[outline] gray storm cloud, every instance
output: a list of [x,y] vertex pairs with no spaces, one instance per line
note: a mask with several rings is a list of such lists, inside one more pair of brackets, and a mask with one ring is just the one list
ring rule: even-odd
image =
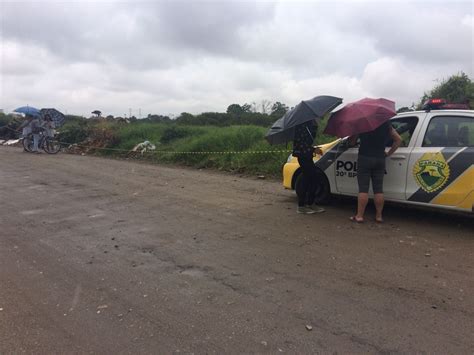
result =
[[442,79],[461,71],[474,75],[472,2],[407,1],[401,2],[303,2],[197,1],[121,2],[85,2],[2,2],[0,6],[1,76],[0,107],[7,110],[26,104],[41,106],[56,106],[73,113],[88,115],[91,109],[100,108],[105,112],[118,115],[138,106],[146,113],[169,113],[213,111],[224,111],[229,104],[264,100],[281,101],[293,106],[299,100],[319,94],[332,94],[344,97],[346,101],[366,96],[388,96],[402,106],[418,100],[424,91],[432,88],[436,79]]

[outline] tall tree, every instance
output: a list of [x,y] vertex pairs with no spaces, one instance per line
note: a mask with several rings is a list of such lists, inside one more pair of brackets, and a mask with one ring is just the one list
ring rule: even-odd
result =
[[260,105],[260,112],[264,114],[269,114],[272,107],[272,103],[270,100],[264,99],[262,99]]
[[289,109],[288,106],[278,101],[272,105],[272,106],[270,115],[274,117],[280,117],[284,115]]
[[248,113],[252,111],[252,105],[247,103],[246,102],[243,106],[242,104],[242,110],[245,112],[243,113]]
[[238,104],[232,104],[228,106],[226,113],[231,114],[238,116],[245,112],[244,111],[242,107]]
[[242,106],[238,104],[232,104],[228,106],[226,113],[230,115],[234,116],[234,118],[241,118],[243,114],[245,114],[251,112],[251,105],[247,104],[242,105]]

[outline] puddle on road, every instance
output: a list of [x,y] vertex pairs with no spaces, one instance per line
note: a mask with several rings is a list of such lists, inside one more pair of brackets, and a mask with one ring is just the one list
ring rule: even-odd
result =
[[88,215],[89,218],[95,218],[102,217],[106,215],[105,213],[97,213],[99,214]]
[[36,209],[38,210],[31,210],[21,211],[20,214],[25,215],[33,215],[41,213],[42,210],[40,209]]
[[44,185],[31,185],[33,186],[29,186],[28,189],[43,189],[44,187]]

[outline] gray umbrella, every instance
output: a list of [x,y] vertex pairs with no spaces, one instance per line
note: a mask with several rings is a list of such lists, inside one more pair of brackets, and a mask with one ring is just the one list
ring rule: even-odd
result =
[[285,143],[294,139],[295,126],[314,119],[320,120],[327,112],[331,111],[340,104],[341,104],[343,99],[331,96],[318,96],[309,100],[305,100],[300,103],[291,110],[287,112],[284,116],[276,121],[268,131],[265,137],[270,144],[280,144]]

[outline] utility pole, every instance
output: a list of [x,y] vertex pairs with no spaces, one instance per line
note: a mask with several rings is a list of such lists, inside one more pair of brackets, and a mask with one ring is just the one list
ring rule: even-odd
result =
[[132,110],[133,109],[129,108],[129,119],[132,115]]
[[139,119],[141,119],[141,108],[139,108]]

